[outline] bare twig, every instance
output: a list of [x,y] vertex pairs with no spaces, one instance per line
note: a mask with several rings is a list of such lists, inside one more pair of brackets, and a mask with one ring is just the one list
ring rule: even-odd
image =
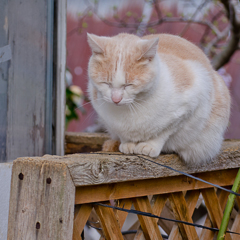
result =
[[[204,2],[197,7],[191,18],[191,20],[194,20],[196,16],[202,9],[210,0],[205,0]],[[186,24],[185,26],[181,33],[180,32],[179,36],[183,36],[189,28],[192,22],[188,22],[187,26]]]
[[240,37],[240,22],[238,18],[237,17],[236,10],[234,4],[229,0],[221,0],[221,1],[225,8],[227,13],[227,16],[231,24],[230,29],[231,33],[230,38],[225,48],[217,55],[212,59],[212,64],[215,69],[218,69],[227,63],[231,58],[235,52],[238,48]]
[[215,46],[218,42],[226,37],[227,37],[227,34],[228,36],[230,30],[230,26],[228,26],[219,34],[220,35],[216,37],[210,42],[208,44],[204,49],[205,54],[208,55],[209,55],[210,52],[213,46]]

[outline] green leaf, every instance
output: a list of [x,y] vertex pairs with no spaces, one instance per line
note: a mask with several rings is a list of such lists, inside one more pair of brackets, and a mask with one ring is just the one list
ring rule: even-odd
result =
[[88,26],[89,25],[85,22],[83,22],[82,25],[83,28],[87,28]]
[[172,17],[174,15],[170,12],[167,12],[166,15],[168,17]]
[[132,12],[128,11],[126,14],[127,17],[131,17],[132,16]]

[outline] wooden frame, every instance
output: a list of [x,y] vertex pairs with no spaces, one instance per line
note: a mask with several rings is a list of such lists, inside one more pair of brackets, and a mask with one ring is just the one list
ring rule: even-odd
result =
[[[126,218],[126,213],[92,204],[95,202],[103,202],[110,205],[110,200],[115,200],[115,205],[129,209],[133,205],[136,210],[144,211],[159,215],[167,209],[176,219],[191,222],[193,213],[201,192],[208,211],[208,215],[205,221],[206,226],[219,227],[228,195],[225,191],[218,192],[210,185],[195,180],[164,168],[153,163],[144,161],[141,157],[132,155],[125,155],[118,153],[99,153],[66,155],[61,157],[46,155],[42,157],[20,158],[14,161],[13,165],[9,216],[8,233],[8,240],[27,239],[81,239],[81,233],[94,208],[94,213],[101,223],[102,236],[107,239],[123,239],[121,229]],[[179,159],[177,155],[171,154],[162,155],[155,160],[179,170],[193,174],[203,179],[221,186],[232,186],[240,164],[240,141],[225,141],[220,155],[210,164],[200,167],[188,167]],[[158,224],[169,234],[169,239],[213,239],[214,233],[204,229],[198,236],[194,227],[181,224],[171,224],[171,227],[161,225],[160,221],[148,217],[138,216],[140,225],[134,239],[162,239],[159,231]],[[239,231],[240,217],[237,212],[234,222],[231,227],[231,231]],[[237,239],[235,235],[226,234],[226,239]],[[236,203],[240,203],[239,198]],[[74,214],[74,204],[76,208]]]

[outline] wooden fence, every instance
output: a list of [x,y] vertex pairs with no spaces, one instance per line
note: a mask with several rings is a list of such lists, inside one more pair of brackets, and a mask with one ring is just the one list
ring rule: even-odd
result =
[[[151,213],[160,216],[186,221],[192,223],[192,216],[196,207],[203,197],[207,210],[207,215],[204,226],[219,228],[223,214],[224,208],[228,198],[228,193],[222,190],[217,190],[210,185],[190,178],[168,169],[144,160],[138,156],[128,155],[117,153],[103,153],[99,153],[66,155],[61,157],[46,155],[42,157],[26,157],[15,160],[13,164],[8,229],[8,240],[15,240],[21,239],[28,240],[42,240],[53,239],[60,240],[81,239],[81,233],[89,218],[91,224],[100,228],[101,239],[163,239],[160,233],[159,226],[169,235],[168,239],[200,239],[207,240],[214,239],[217,233],[204,229],[197,232],[195,227],[138,215],[138,221],[128,228],[131,230],[137,230],[136,234],[122,235],[121,230],[128,213],[94,204],[99,202],[129,209],[134,208],[140,211]],[[240,165],[240,141],[225,141],[220,155],[211,163],[201,167],[188,167],[174,154],[162,155],[155,161],[193,175],[215,184],[229,188],[233,184]],[[240,215],[238,211],[240,207],[240,200],[238,196],[232,216],[232,220],[229,225],[229,230],[240,233]],[[239,235],[227,234],[225,239],[239,240]]]

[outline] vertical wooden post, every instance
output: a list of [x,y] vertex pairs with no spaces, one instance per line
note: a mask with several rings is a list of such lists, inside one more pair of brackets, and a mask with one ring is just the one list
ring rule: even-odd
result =
[[75,188],[67,166],[63,161],[55,161],[54,157],[46,156],[43,161],[38,158],[21,158],[14,161],[13,165],[11,187],[9,212],[8,231],[8,240],[18,240],[22,239],[29,240],[61,240],[72,239],[73,228],[74,210]]

